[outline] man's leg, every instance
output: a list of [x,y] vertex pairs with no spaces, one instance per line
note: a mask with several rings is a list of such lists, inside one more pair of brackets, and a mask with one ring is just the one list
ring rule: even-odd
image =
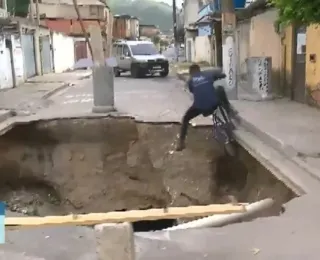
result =
[[179,138],[176,150],[179,151],[183,150],[185,147],[185,141],[189,124],[190,120],[200,115],[202,113],[199,110],[191,106],[185,113],[183,117],[182,122]]

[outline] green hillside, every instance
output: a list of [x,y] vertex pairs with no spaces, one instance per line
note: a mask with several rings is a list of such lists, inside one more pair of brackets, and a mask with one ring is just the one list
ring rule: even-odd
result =
[[166,4],[161,2],[157,2],[150,0],[109,0],[108,4],[110,7],[113,14],[127,14],[138,17],[141,24],[153,24],[158,26],[162,30],[168,30],[172,28],[172,7]]

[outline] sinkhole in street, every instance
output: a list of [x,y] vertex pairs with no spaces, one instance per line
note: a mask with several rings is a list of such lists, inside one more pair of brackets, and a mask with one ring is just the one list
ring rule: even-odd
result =
[[[179,124],[161,124],[139,123],[129,118],[109,118],[64,119],[35,122],[23,125],[19,125],[0,137],[0,200],[6,201],[8,210],[24,214],[37,216],[75,214],[94,212],[104,212],[137,209],[162,208],[172,206],[205,205],[215,203],[230,203],[231,199],[240,202],[253,202],[269,197],[273,198],[278,206],[294,198],[295,194],[244,150],[240,147],[236,158],[225,156],[219,146],[211,137],[211,127],[190,128],[186,149],[182,152],[172,152],[179,128]],[[135,231],[159,230],[185,220],[159,220],[157,221],[142,221],[134,224]],[[280,207],[274,207],[263,215],[272,216],[280,214]]]

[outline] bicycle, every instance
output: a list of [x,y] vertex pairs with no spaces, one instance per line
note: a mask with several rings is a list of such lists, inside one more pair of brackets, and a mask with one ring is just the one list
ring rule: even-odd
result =
[[226,153],[231,156],[235,156],[236,154],[236,148],[234,144],[235,140],[233,133],[233,130],[235,130],[235,126],[228,116],[225,110],[222,106],[220,106],[213,112],[212,116],[213,124],[213,137],[219,144],[223,145],[223,147]]

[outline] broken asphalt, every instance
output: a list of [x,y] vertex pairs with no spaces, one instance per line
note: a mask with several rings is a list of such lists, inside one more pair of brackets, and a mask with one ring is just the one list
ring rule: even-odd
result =
[[[289,103],[286,112],[278,113],[288,101],[284,100],[267,103],[258,102],[254,103],[240,100],[233,103],[240,112],[244,122],[236,132],[239,143],[243,146],[267,168],[275,175],[293,189],[301,197],[293,200],[285,205],[286,212],[280,217],[274,217],[259,219],[246,223],[236,224],[221,228],[141,233],[135,235],[137,259],[141,260],[148,259],[225,259],[229,260],[248,259],[319,259],[317,239],[319,231],[318,222],[320,214],[318,198],[319,192],[319,180],[293,160],[297,157],[310,159],[316,149],[309,149],[295,141],[301,135],[311,134],[309,128],[301,126],[309,122],[303,121],[299,124],[299,120],[310,120],[319,115],[317,111],[306,107],[306,111],[299,118],[298,113],[294,113],[297,121],[293,120],[292,113],[293,106],[299,111],[295,104]],[[92,228],[83,227],[60,227],[58,228],[35,228],[31,230],[19,230],[7,232],[7,244],[2,247],[0,257],[4,259],[43,259],[47,260],[60,259],[97,259],[95,252],[95,241]],[[117,99],[126,104],[135,94],[137,106],[135,114],[144,113],[146,106],[138,105],[148,101],[152,105],[156,104],[163,105],[163,109],[157,109],[158,112],[168,108],[172,104],[163,104],[165,99],[169,102],[176,102],[173,109],[179,118],[188,98],[185,91],[183,95],[177,90],[175,97],[185,103],[181,107],[176,104],[181,101],[171,100],[173,89],[168,87],[169,92],[162,91],[160,97],[158,92],[151,92],[149,86],[140,86],[149,95],[142,95],[142,89],[136,93],[127,91],[127,97],[119,93]],[[262,130],[268,136],[277,135],[284,145],[279,146],[279,142],[271,142],[257,130],[254,130],[253,126]],[[302,144],[312,140],[312,136],[304,140]],[[277,127],[280,127],[282,136],[277,134]],[[184,84],[176,84],[177,89]],[[319,127],[313,123],[310,127]],[[124,110],[129,107],[121,105]],[[298,125],[298,130],[293,128]],[[278,106],[273,106],[276,102]],[[270,110],[269,106],[274,108]]]

